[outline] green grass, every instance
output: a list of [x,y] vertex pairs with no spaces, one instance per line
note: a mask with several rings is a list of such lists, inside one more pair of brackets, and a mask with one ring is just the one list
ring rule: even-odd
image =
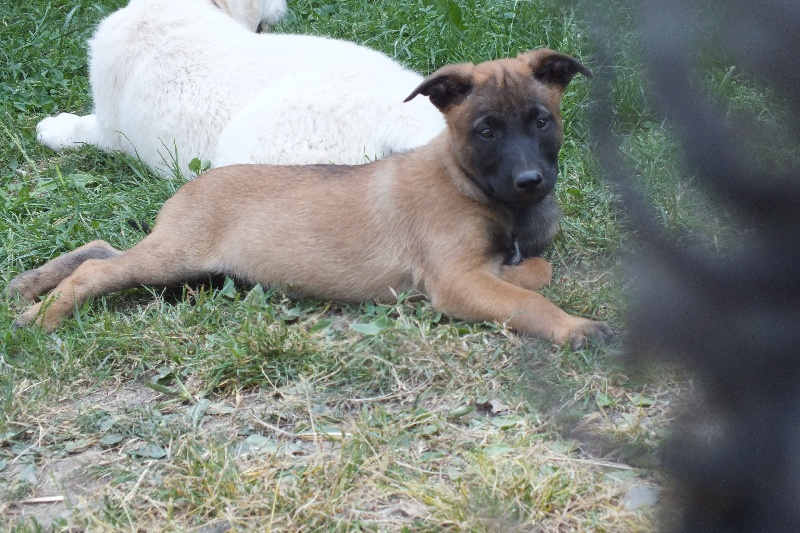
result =
[[[631,378],[617,360],[622,345],[574,351],[516,337],[500,325],[468,324],[444,318],[426,303],[403,300],[390,306],[289,300],[278,292],[228,284],[192,285],[174,291],[136,290],[91,301],[55,333],[9,329],[20,308],[0,297],[0,526],[11,531],[38,531],[54,522],[56,530],[200,530],[205,524],[241,530],[442,531],[635,531],[651,529],[652,512],[627,510],[620,502],[631,486],[657,482],[655,448],[667,429],[670,404],[686,384],[671,371]],[[1,54],[6,67],[0,75],[0,287],[17,274],[98,237],[125,248],[141,238],[126,220],[151,220],[181,181],[158,178],[135,159],[88,148],[56,155],[34,141],[35,122],[57,112],[85,113],[91,110],[84,43],[99,20],[123,1],[36,0],[0,4]],[[331,35],[367,44],[426,74],[448,62],[488,60],[544,45],[576,56],[597,70],[586,24],[566,3],[553,1],[404,0],[391,2],[290,0],[291,13],[275,31]],[[555,268],[554,283],[543,292],[569,312],[609,320],[624,338],[627,282],[619,257],[630,248],[633,229],[625,225],[615,190],[604,183],[589,145],[590,81],[578,77],[564,98],[565,136],[559,193],[566,217],[549,257]],[[623,151],[665,228],[682,237],[702,235],[711,243],[730,232],[730,224],[691,183],[682,166],[675,141],[649,101],[629,23],[630,9],[614,7],[622,50],[615,65],[614,116]],[[762,93],[719,63],[704,79],[735,110],[758,106],[771,121]],[[34,503],[38,497],[65,497],[56,504]]]

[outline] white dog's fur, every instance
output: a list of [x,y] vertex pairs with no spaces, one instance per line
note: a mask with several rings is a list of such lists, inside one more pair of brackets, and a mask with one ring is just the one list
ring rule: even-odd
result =
[[405,96],[424,79],[379,52],[348,42],[310,36],[254,33],[258,26],[275,24],[285,14],[286,0],[131,0],[128,6],[103,19],[89,43],[90,79],[94,101],[94,114],[83,117],[65,113],[42,120],[36,128],[39,142],[55,150],[87,144],[134,154],[159,173],[167,174],[175,159],[183,172],[194,157],[210,160],[213,166],[243,163],[302,164],[327,162],[353,164],[425,144],[445,127],[441,115],[426,99],[402,103]]

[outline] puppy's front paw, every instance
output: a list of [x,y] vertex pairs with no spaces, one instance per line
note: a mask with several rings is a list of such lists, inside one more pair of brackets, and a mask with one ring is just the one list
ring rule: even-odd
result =
[[592,320],[576,317],[572,317],[574,320],[565,336],[563,343],[569,343],[571,349],[576,350],[583,347],[587,341],[597,342],[603,344],[609,343],[614,337],[614,332],[606,322]]

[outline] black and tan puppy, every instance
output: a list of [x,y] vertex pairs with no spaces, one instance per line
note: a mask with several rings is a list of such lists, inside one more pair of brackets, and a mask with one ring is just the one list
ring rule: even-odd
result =
[[429,77],[407,98],[425,94],[446,117],[448,129],[426,146],[363,166],[233,166],[212,170],[182,187],[162,208],[151,234],[124,253],[97,240],[14,278],[8,290],[32,301],[54,288],[49,296],[20,315],[14,324],[19,327],[35,323],[50,331],[88,298],[140,285],[164,286],[212,274],[224,274],[263,285],[278,285],[295,294],[342,301],[391,300],[394,292],[419,291],[428,297],[435,308],[451,316],[467,320],[506,322],[518,332],[580,347],[588,338],[607,339],[612,333],[607,324],[569,315],[535,291],[551,281],[551,266],[536,255],[553,240],[559,214],[554,192],[562,134],[559,108],[564,89],[576,73],[590,74],[575,58],[541,48],[513,59],[444,66]]

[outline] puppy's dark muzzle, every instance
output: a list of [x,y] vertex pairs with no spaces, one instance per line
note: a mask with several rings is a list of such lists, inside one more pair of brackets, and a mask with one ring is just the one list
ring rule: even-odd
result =
[[506,199],[510,204],[531,205],[537,203],[551,192],[555,184],[555,180],[545,175],[543,171],[539,169],[533,170],[526,170],[515,175],[505,190]]
[[517,192],[524,193],[532,192],[543,183],[544,179],[543,174],[537,170],[529,170],[521,173],[514,178],[514,187]]

